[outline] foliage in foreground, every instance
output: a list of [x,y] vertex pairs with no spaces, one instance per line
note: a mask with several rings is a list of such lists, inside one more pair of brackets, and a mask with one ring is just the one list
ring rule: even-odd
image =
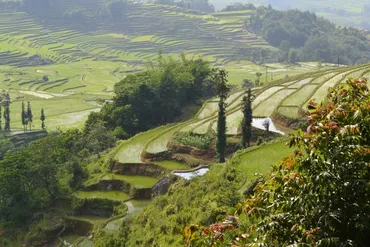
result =
[[235,210],[235,206],[241,199],[238,189],[244,181],[242,174],[240,171],[230,166],[220,165],[215,165],[211,167],[211,171],[204,176],[195,178],[190,181],[181,181],[170,189],[168,194],[161,196],[155,198],[152,203],[133,219],[132,223],[129,225],[130,229],[128,236],[127,246],[182,246],[183,236],[183,230],[185,226],[192,223],[201,224],[208,224],[222,218],[227,214]]
[[309,106],[310,113],[309,120],[310,125],[306,133],[300,132],[292,137],[290,144],[298,147],[297,151],[274,168],[272,174],[267,180],[256,187],[254,195],[247,199],[236,213],[241,216],[247,217],[256,223],[247,225],[243,223],[227,222],[212,225],[201,232],[194,231],[187,235],[189,246],[224,246],[231,243],[235,246],[369,246],[370,222],[370,166],[370,96],[366,81],[349,80],[346,86],[330,90],[326,104],[319,105],[312,102]]

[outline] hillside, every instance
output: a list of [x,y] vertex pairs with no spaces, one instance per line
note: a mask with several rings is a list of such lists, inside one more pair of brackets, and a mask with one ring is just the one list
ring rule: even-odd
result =
[[[113,96],[113,85],[132,72],[138,71],[157,59],[159,51],[176,59],[179,53],[184,52],[187,58],[200,57],[228,70],[230,83],[239,86],[244,79],[257,80],[256,71],[265,74],[267,66],[268,76],[262,76],[263,83],[319,69],[313,64],[272,64],[278,57],[275,53],[279,49],[269,45],[260,35],[256,35],[250,26],[245,27],[245,20],[256,14],[253,10],[207,14],[166,5],[142,4],[127,4],[116,7],[117,11],[111,12],[112,6],[102,0],[93,1],[64,1],[60,4],[56,0],[51,6],[33,7],[15,6],[3,3],[0,13],[0,56],[1,60],[0,75],[0,89],[9,91],[12,100],[11,111],[14,115],[12,121],[13,130],[21,129],[20,117],[21,101],[31,101],[35,114],[34,129],[42,125],[39,119],[40,109],[44,108],[47,118],[46,124],[50,131],[57,128],[80,127],[90,112],[99,111],[102,103]],[[70,108],[58,107],[66,103]]]
[[[189,121],[172,125],[162,126],[140,134],[126,141],[121,142],[116,148],[102,158],[107,170],[107,157],[112,157],[117,162],[113,171],[106,171],[102,173],[93,174],[86,186],[97,185],[108,181],[121,180],[126,181],[139,189],[141,178],[148,182],[158,178],[158,171],[186,170],[194,166],[208,164],[205,160],[193,158],[187,151],[177,151],[171,147],[173,143],[173,137],[182,132],[192,132],[196,134],[213,136],[216,128],[218,99],[214,98],[206,102],[196,116]],[[313,98],[318,102],[324,100],[328,89],[337,85],[343,85],[348,77],[370,77],[370,65],[364,65],[356,67],[339,68],[319,73],[311,73],[279,81],[269,86],[252,90],[255,97],[253,104],[255,120],[254,126],[263,129],[262,123],[257,122],[259,118],[270,117],[274,120],[277,127],[271,124],[271,131],[281,132],[277,123],[288,125],[294,123],[305,114],[307,102]],[[249,179],[254,173],[267,174],[271,166],[280,160],[292,151],[284,147],[284,139],[275,143],[267,144],[261,148],[246,150],[229,161],[239,169],[236,173],[242,173],[237,176],[247,177],[246,181],[242,182],[238,180],[230,184],[230,189],[244,191],[253,182]],[[154,227],[151,222],[147,222],[141,217],[156,211],[168,199],[164,198],[157,199],[136,219],[131,238],[139,245],[145,245],[152,241],[159,243],[170,241],[180,245],[183,233],[180,229],[188,224],[196,222],[207,224],[207,216],[200,213],[194,216],[178,214],[172,216],[179,220],[185,217],[180,225],[172,226],[174,219],[158,220],[160,225],[174,234],[159,235],[154,232],[161,227]],[[232,93],[228,99],[227,118],[228,134],[231,142],[233,137],[237,136],[240,132],[240,124],[242,116],[240,109],[241,99],[247,93],[243,90]],[[111,191],[92,191],[83,195],[91,200],[95,197],[109,199]],[[215,173],[219,168],[211,165],[211,174],[204,178],[214,180]],[[138,233],[146,227],[156,230],[150,234],[143,236]],[[126,170],[127,175],[120,178],[112,173],[120,174],[126,167],[131,167],[132,171]],[[91,170],[101,167],[101,162],[89,165]],[[133,200],[134,206],[139,198],[126,198],[126,204]],[[133,169],[138,171],[139,167],[145,168],[144,173],[132,173]],[[269,158],[265,160],[264,153],[269,153]],[[213,196],[211,187],[208,196]],[[91,240],[84,239],[83,243],[91,242]],[[109,232],[108,236],[115,233],[115,230]],[[190,192],[180,192],[179,196]],[[185,185],[184,191],[190,190]],[[147,172],[151,169],[157,173]],[[198,186],[196,181],[192,186]],[[98,229],[104,229],[95,224]],[[218,187],[217,183],[211,185]],[[101,241],[100,236],[96,241]],[[184,207],[195,207],[189,205]]]
[[[129,5],[129,11],[122,20],[116,21],[109,18],[99,20],[99,25],[91,24],[87,20],[78,25],[54,17],[46,21],[33,13],[15,12],[4,8],[0,14],[1,23],[0,54],[2,66],[0,75],[1,89],[10,91],[13,102],[11,112],[19,112],[21,101],[32,101],[35,111],[43,106],[48,117],[48,128],[53,129],[66,126],[79,127],[90,111],[97,111],[100,106],[95,103],[97,99],[108,99],[112,97],[113,85],[129,73],[142,69],[145,63],[155,60],[159,50],[169,55],[186,51],[187,56],[201,56],[219,65],[242,59],[239,55],[251,53],[253,46],[266,46],[266,42],[256,35],[243,31],[241,22],[226,22],[212,16],[196,13],[188,13],[182,9],[165,6],[147,5]],[[70,8],[84,7],[90,13],[98,12],[105,1],[86,2],[80,1],[80,7],[65,1],[62,9],[58,11],[59,15]],[[12,127],[16,129],[21,127],[18,118],[14,118]],[[237,73],[234,83],[240,83],[243,77]],[[70,105],[69,109],[57,108],[64,103]],[[257,68],[245,60],[242,65]],[[244,76],[255,76],[252,72]]]
[[[324,1],[314,0],[307,1],[303,0],[288,0],[284,1],[270,0],[252,0],[247,2],[259,5],[266,5],[270,4],[274,8],[283,10],[292,9],[309,10],[307,11],[315,12],[318,16],[322,16],[339,25],[343,25],[355,27],[370,30],[370,24],[368,18],[368,7],[370,3],[368,0],[353,1],[333,0]],[[214,0],[209,1],[215,6],[218,11],[224,8],[229,4],[232,4],[236,2],[246,3],[242,1],[224,0],[226,1]]]
[[[357,181],[352,184],[335,181],[335,177],[322,171],[296,185],[302,168],[314,173],[309,161],[337,172],[328,165],[332,161],[344,169],[352,168],[351,156],[365,159],[357,164],[365,168],[360,173],[368,176],[368,140],[361,137],[360,130],[368,137],[368,93],[370,73],[370,41],[357,29],[338,28],[330,22],[311,13],[298,11],[278,11],[268,7],[210,13],[199,12],[192,9],[159,4],[101,0],[25,0],[21,3],[14,1],[0,3],[0,126],[11,124],[11,131],[0,130],[0,246],[97,246],[183,246],[185,235],[187,243],[209,235],[192,232],[223,220],[225,216],[250,210],[243,201],[264,178],[271,184],[278,183],[269,177],[272,169],[287,169],[295,192],[307,184],[313,193],[296,197],[303,206],[294,208],[288,192],[277,191],[275,196],[285,193],[282,200],[298,212],[308,206],[299,198],[309,196],[313,206],[332,196],[325,179],[331,179],[337,185],[344,184],[342,192],[365,183]],[[242,142],[242,118],[246,108],[250,109],[250,140]],[[286,144],[290,132],[295,135],[290,144],[301,142],[308,150],[303,157],[299,146],[294,153]],[[247,232],[250,225],[261,218],[248,218],[244,215],[240,219],[240,231]],[[224,104],[225,136],[219,137],[220,113]],[[224,137],[226,164],[220,164],[219,142]],[[316,192],[315,183],[317,176],[326,189],[325,193],[311,197]],[[352,115],[348,116],[339,105],[333,107],[340,98]],[[328,90],[343,85],[343,89],[328,96]],[[328,229],[338,226],[336,219],[340,213],[325,222],[335,222]],[[336,147],[348,155],[337,159]],[[281,241],[295,228],[283,225],[287,230]],[[44,109],[46,114],[46,130],[38,131],[44,123]],[[302,235],[317,233],[305,227]],[[302,166],[295,172],[292,159]],[[224,103],[220,94],[223,85],[226,94]],[[205,241],[224,241],[212,236]],[[308,128],[314,118],[318,121],[313,128]],[[311,105],[312,100],[319,103],[331,101],[327,104]],[[321,161],[331,151],[334,157]],[[352,87],[356,89],[352,95],[345,92]],[[346,82],[348,78],[362,78],[357,81]],[[341,166],[341,159],[346,159],[346,167]],[[235,237],[225,235],[225,242]],[[338,173],[344,180],[346,172]],[[362,195],[348,191],[347,195]],[[347,209],[355,205],[350,200]],[[265,204],[273,197],[266,196]],[[278,163],[290,154],[284,163]],[[314,137],[320,135],[322,142]],[[305,118],[312,113],[309,121]],[[301,238],[308,242],[313,239]]]

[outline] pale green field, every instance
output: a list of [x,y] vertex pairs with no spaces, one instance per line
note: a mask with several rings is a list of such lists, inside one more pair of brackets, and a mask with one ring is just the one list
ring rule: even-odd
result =
[[121,180],[129,183],[133,185],[137,188],[152,188],[159,180],[156,178],[149,177],[143,176],[131,176],[123,175],[111,174],[107,174],[101,179],[104,180]]
[[76,197],[83,199],[95,199],[93,198],[102,199],[106,199],[116,201],[125,201],[130,199],[130,198],[127,194],[123,192],[113,191],[79,191],[75,193]]

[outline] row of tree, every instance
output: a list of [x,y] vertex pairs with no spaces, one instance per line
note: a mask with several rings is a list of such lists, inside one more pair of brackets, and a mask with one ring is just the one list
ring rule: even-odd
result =
[[[227,83],[227,72],[224,70],[218,70],[213,77],[213,81],[217,86],[217,94],[219,98],[218,106],[219,106],[217,125],[217,130],[216,149],[220,159],[221,164],[225,162],[225,155],[227,143],[227,138],[226,133],[227,133],[226,110],[227,105],[226,100],[229,97],[230,87]],[[253,119],[252,106],[252,96],[251,89],[249,88],[246,96],[243,97],[242,102],[241,110],[243,114],[243,119],[241,123],[242,136],[241,145],[245,148],[250,146],[250,142],[252,135],[252,123]],[[268,127],[265,128],[268,130]]]
[[[5,121],[4,125],[4,129],[5,131],[9,131],[11,130],[10,121],[11,123],[10,112],[10,103],[11,105],[10,95],[7,93],[3,92],[0,96],[0,131],[2,130],[2,115],[3,117]],[[32,128],[33,116],[32,110],[30,102],[28,102],[27,107],[27,109],[25,109],[25,105],[23,101],[22,102],[21,120],[24,128],[24,131],[27,131],[27,127],[29,127],[30,132]],[[40,119],[42,122],[41,127],[44,131],[45,129],[45,122],[46,118],[43,107],[41,110],[41,114]],[[4,111],[3,116],[2,114],[2,110],[4,107]]]

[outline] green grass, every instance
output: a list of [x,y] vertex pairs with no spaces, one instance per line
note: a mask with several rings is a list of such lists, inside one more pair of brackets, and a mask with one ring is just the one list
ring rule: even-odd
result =
[[111,174],[107,174],[101,179],[104,180],[121,180],[131,184],[134,185],[135,188],[152,188],[159,180],[156,178],[144,176],[131,176],[123,175]]
[[143,208],[149,205],[151,201],[152,200],[132,200],[130,201],[134,206],[136,208]]
[[93,198],[101,199],[105,199],[117,201],[125,201],[130,199],[129,195],[123,192],[113,191],[79,191],[74,194],[79,198],[84,199],[95,199]]
[[284,158],[294,151],[285,145],[285,141],[275,143],[262,145],[261,147],[254,149],[250,151],[247,150],[244,154],[239,155],[233,158],[232,162],[236,162],[236,167],[242,171],[245,175],[247,179],[245,185],[239,190],[243,191],[248,188],[249,185],[260,175],[265,176],[269,174],[272,166],[280,162]]

